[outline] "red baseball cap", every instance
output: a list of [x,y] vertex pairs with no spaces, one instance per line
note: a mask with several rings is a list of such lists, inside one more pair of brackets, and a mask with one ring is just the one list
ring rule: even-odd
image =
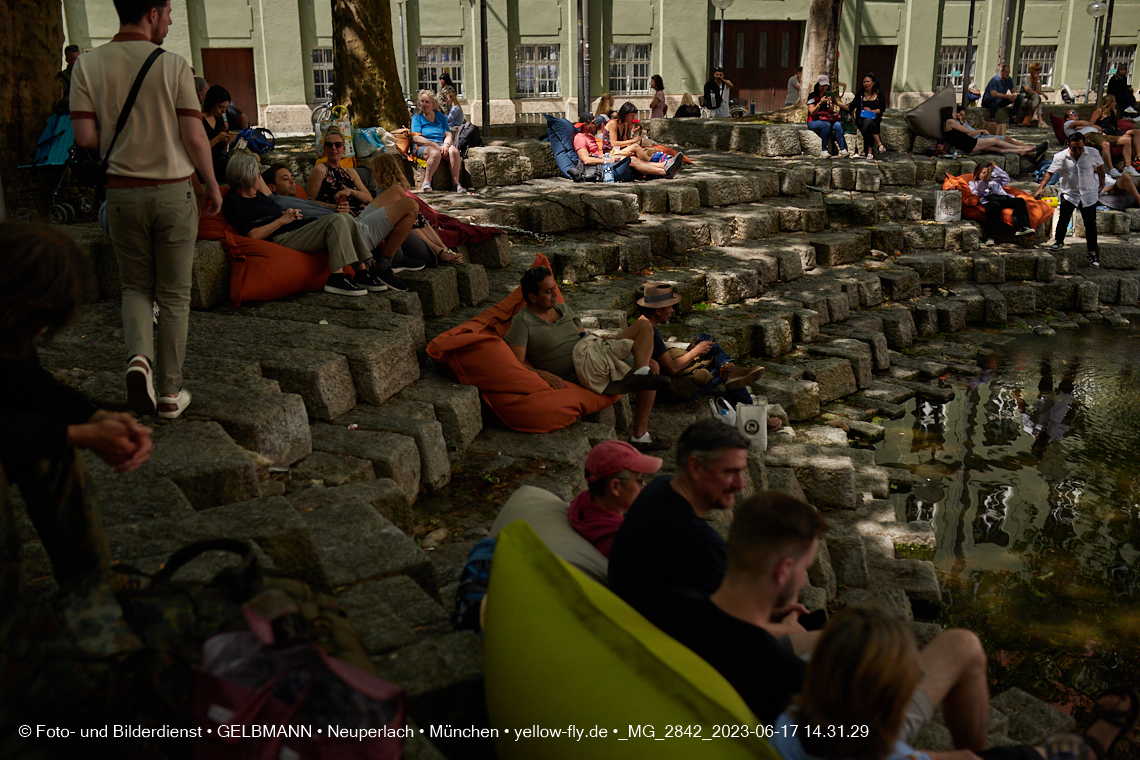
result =
[[585,467],[588,482],[596,482],[626,470],[644,474],[657,472],[664,462],[661,458],[644,455],[626,441],[606,440],[593,447],[585,461]]

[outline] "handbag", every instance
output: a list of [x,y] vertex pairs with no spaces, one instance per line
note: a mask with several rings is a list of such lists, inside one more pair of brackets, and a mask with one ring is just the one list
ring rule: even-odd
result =
[[136,100],[145,76],[158,57],[165,51],[161,48],[156,48],[148,57],[140,69],[137,75],[119,116],[113,136],[105,155],[98,163],[88,162],[76,165],[73,169],[74,178],[79,184],[98,189],[105,188],[109,157],[124,126]]

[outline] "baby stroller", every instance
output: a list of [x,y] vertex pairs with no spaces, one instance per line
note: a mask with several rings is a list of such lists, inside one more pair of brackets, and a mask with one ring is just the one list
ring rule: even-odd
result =
[[71,223],[81,216],[94,218],[100,200],[97,187],[82,183],[81,179],[94,173],[81,170],[99,162],[98,154],[75,145],[70,114],[51,114],[39,141],[32,163],[18,167],[24,174],[15,202],[15,219],[29,221],[36,215],[33,205],[37,201],[48,209],[48,219],[55,224]]

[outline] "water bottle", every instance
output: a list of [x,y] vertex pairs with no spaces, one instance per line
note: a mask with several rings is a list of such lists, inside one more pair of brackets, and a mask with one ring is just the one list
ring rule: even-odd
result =
[[614,175],[611,156],[608,152],[604,157],[603,180],[606,183],[614,183]]

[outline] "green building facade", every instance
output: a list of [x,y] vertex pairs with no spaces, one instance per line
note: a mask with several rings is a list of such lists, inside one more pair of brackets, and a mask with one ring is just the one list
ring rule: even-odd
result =
[[[705,0],[487,0],[487,29],[480,27],[480,0],[390,0],[397,66],[406,92],[438,87],[439,73],[447,72],[455,81],[466,115],[478,123],[481,115],[481,44],[487,38],[491,121],[495,124],[537,120],[542,113],[578,114],[579,19],[583,2],[589,9],[590,90],[594,104],[601,93],[612,92],[618,105],[627,100],[648,109],[650,75],[659,73],[664,79],[671,116],[685,92],[697,96],[720,58],[721,13]],[[189,59],[197,73],[228,88],[238,106],[278,133],[308,132],[312,106],[328,100],[333,81],[331,4],[326,0],[172,0],[173,25],[164,47]],[[907,108],[947,83],[961,87],[970,4],[967,0],[845,0],[841,15],[839,80],[853,86],[865,71],[875,71],[894,108]],[[974,80],[980,89],[996,70],[1006,29],[1006,55],[1016,75],[1033,61],[1042,62],[1044,83],[1057,101],[1063,83],[1080,96],[1086,89],[1096,21],[1086,13],[1087,0],[978,0],[974,7]],[[723,66],[735,85],[732,97],[761,111],[782,105],[787,81],[802,53],[809,0],[736,0],[724,13]],[[63,0],[66,41],[86,49],[108,42],[119,27],[112,0]],[[1140,36],[1140,0],[1116,0],[1111,32],[1109,67],[1132,62]]]

